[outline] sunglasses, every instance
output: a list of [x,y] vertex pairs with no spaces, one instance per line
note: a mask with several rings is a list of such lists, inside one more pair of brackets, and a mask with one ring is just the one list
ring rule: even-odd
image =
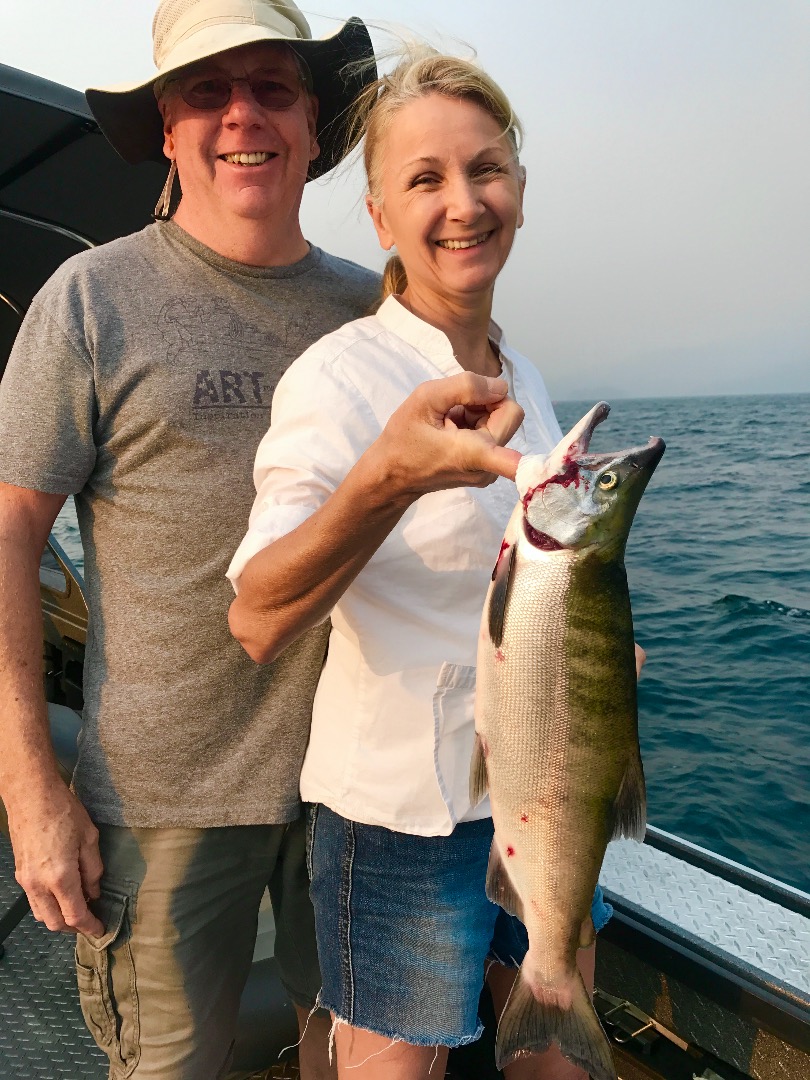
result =
[[173,81],[186,104],[193,108],[204,111],[212,111],[224,109],[230,101],[234,84],[242,82],[247,84],[254,99],[260,107],[272,110],[283,110],[292,106],[299,98],[303,82],[292,75],[286,76],[257,74],[249,77],[233,77],[223,74],[191,75]]

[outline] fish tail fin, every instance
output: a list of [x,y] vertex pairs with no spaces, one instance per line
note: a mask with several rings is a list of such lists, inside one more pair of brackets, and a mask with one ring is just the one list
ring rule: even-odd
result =
[[640,754],[637,749],[628,764],[613,806],[613,825],[610,839],[615,840],[623,837],[640,841],[644,840],[646,829],[646,787]]
[[543,989],[538,997],[534,994],[521,967],[498,1026],[496,1048],[496,1066],[501,1069],[512,1060],[530,1053],[539,1053],[556,1043],[565,1058],[588,1073],[592,1080],[618,1080],[610,1045],[580,976],[577,972],[564,987]]

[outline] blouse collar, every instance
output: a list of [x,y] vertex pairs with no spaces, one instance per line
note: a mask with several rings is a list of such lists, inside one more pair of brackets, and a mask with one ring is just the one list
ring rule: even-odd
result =
[[[383,325],[424,355],[428,357],[446,374],[455,374],[461,370],[447,335],[442,331],[421,319],[408,309],[396,295],[389,295],[380,306],[376,314]],[[502,354],[505,349],[506,343],[500,328],[495,322],[490,321],[489,338]]]

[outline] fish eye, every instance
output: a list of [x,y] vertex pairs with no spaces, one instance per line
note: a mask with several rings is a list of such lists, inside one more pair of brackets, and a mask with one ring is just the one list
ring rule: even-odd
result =
[[597,483],[602,490],[609,490],[615,487],[619,482],[618,474],[612,471],[607,471],[600,476]]

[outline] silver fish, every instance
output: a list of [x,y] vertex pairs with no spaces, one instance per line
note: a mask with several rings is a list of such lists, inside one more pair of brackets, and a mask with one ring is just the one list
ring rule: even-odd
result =
[[476,731],[470,786],[474,805],[489,791],[495,828],[487,881],[487,895],[526,924],[530,946],[498,1026],[496,1054],[499,1067],[518,1057],[557,1044],[565,1057],[599,1080],[617,1080],[610,1047],[577,968],[576,949],[594,941],[589,909],[608,841],[621,836],[643,840],[646,815],[645,785],[638,743],[633,625],[624,562],[626,541],[638,503],[665,448],[662,439],[651,439],[646,447],[608,454],[587,453],[594,428],[608,415],[609,405],[600,401],[546,457],[524,457],[517,478],[520,499],[510,519],[484,607],[477,660]]

